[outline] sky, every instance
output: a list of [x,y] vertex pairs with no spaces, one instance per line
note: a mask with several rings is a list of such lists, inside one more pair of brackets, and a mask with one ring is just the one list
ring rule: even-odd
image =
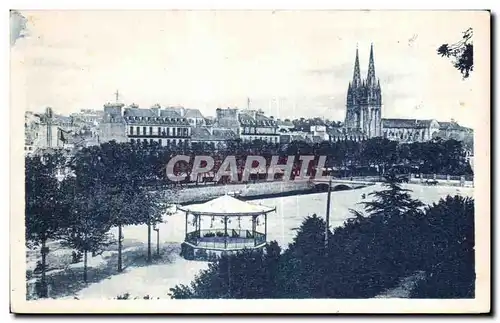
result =
[[47,106],[52,106],[56,113],[67,114],[84,109],[102,109],[103,104],[114,101],[116,90],[120,93],[119,100],[128,105],[134,103],[145,109],[157,103],[163,106],[177,105],[199,109],[205,116],[214,116],[216,108],[235,107],[246,108],[249,97],[251,109],[260,109],[276,118],[319,117],[343,121],[348,82],[352,79],[355,54],[358,47],[362,77],[366,77],[370,46],[373,42],[376,74],[380,80],[383,101],[382,118],[415,118],[447,121],[454,119],[466,126],[475,127],[471,117],[482,82],[475,71],[465,81],[450,60],[437,55],[436,50],[441,44],[457,42],[466,29],[479,27],[486,17],[479,12],[320,11],[43,11],[11,12],[11,103],[13,109],[41,111]]

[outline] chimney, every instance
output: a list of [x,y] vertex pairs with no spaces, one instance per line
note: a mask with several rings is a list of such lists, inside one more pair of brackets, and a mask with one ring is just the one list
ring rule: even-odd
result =
[[153,111],[154,115],[158,117],[159,115],[160,117],[160,112],[161,106],[159,104],[155,104],[152,108],[151,106],[151,110]]

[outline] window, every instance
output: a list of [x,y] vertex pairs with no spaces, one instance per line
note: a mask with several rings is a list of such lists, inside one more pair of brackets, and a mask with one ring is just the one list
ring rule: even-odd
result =
[[159,139],[159,144],[161,147],[162,143],[162,139]]
[[153,131],[153,127],[149,127],[149,135],[152,135]]
[[146,135],[146,127],[143,127],[143,135]]
[[170,136],[170,128],[167,127],[166,130],[167,130],[166,133],[167,136]]
[[159,127],[157,128],[158,134],[159,137],[161,134],[161,127]]
[[133,127],[130,127],[130,134],[133,135],[134,129]]
[[147,139],[143,139],[143,143],[146,144],[147,144]]
[[150,139],[150,143],[151,145],[155,142],[154,141],[153,139]]

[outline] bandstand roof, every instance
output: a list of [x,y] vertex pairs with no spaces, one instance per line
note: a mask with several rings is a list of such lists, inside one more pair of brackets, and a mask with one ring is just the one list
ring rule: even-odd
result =
[[275,208],[254,204],[242,201],[229,195],[222,196],[201,204],[191,205],[183,207],[179,207],[180,210],[194,214],[203,215],[217,215],[221,216],[228,215],[247,216],[256,215],[272,212]]

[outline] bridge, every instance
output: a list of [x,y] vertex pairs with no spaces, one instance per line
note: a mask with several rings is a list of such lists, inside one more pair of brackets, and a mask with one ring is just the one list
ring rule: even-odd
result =
[[[364,187],[380,183],[385,183],[384,179],[378,176],[366,176],[362,177],[342,178],[332,178],[332,191],[355,189]],[[445,186],[455,186],[474,187],[473,181],[467,180],[463,181],[453,178],[448,178],[444,179],[440,176],[434,179],[436,185]],[[310,181],[318,191],[328,191],[329,179],[324,179],[313,179]],[[416,178],[413,176],[409,176],[409,184],[416,184],[425,185],[425,181],[429,179],[420,178]]]
[[[331,182],[332,188],[331,190],[334,191],[347,190],[360,188],[382,182],[379,178],[371,178],[367,177],[364,179],[357,179],[353,178],[353,180],[347,179],[339,179],[333,178]],[[330,179],[313,179],[311,181],[316,189],[316,190],[321,191],[326,191],[328,190]]]

